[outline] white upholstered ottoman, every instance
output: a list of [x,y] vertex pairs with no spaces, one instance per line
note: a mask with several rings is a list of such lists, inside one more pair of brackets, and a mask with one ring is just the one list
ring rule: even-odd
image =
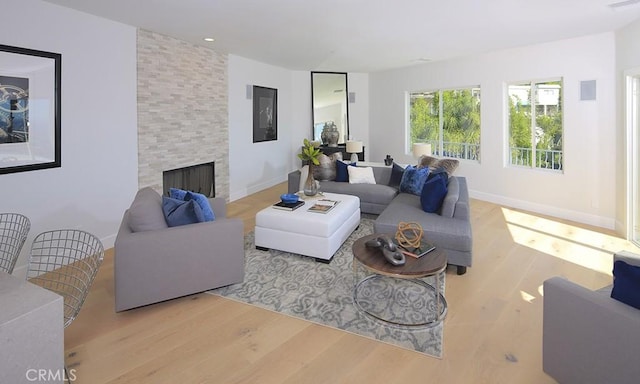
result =
[[319,261],[329,262],[334,254],[360,223],[360,202],[358,197],[350,195],[326,193],[319,197],[341,201],[327,213],[308,212],[308,208],[314,204],[316,198],[306,199],[304,205],[293,211],[282,210],[268,207],[258,212],[256,216],[255,237],[255,244],[257,249],[275,249],[312,257]]

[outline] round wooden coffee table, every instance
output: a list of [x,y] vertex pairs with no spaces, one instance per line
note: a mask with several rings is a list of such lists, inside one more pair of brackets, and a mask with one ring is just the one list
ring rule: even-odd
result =
[[[447,309],[447,303],[441,289],[442,281],[447,264],[446,252],[438,248],[417,259],[406,255],[406,263],[401,266],[395,266],[387,262],[379,249],[365,246],[366,241],[379,237],[381,234],[372,234],[356,240],[351,248],[354,256],[353,262],[354,284],[353,298],[357,308],[367,314],[384,322],[401,326],[432,326],[442,321],[446,315]],[[358,268],[359,264],[373,274],[358,280]],[[401,279],[397,284],[404,284],[404,292],[392,292],[396,283],[391,281]],[[435,287],[421,279],[429,276],[435,276]],[[427,295],[433,295],[435,303],[435,308],[429,308],[428,303],[432,301]],[[405,307],[394,307],[401,302]],[[370,297],[368,301],[362,299],[366,295]],[[412,314],[412,311],[423,312],[420,314]]]

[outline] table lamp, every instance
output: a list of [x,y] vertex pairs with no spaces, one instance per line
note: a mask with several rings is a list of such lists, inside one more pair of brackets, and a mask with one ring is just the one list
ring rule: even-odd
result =
[[359,160],[358,157],[358,153],[361,153],[363,150],[363,142],[361,141],[347,141],[346,146],[346,152],[352,154],[350,160],[352,162],[356,162]]
[[431,151],[431,144],[429,143],[415,143],[414,142],[412,150],[414,158],[419,158],[422,156],[431,156],[432,152]]

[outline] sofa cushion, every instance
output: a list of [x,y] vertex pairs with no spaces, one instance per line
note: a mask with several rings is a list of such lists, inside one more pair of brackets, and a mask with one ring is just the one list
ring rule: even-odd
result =
[[400,186],[405,169],[401,166],[394,162],[393,163],[391,171],[391,174],[388,185],[392,187],[399,188]]
[[354,184],[331,181],[320,182],[320,190],[324,192],[353,195],[359,197],[362,203],[364,202],[379,205],[387,206],[398,193],[397,189],[383,184]]
[[461,252],[471,252],[472,248],[472,239],[471,226],[469,221],[450,218],[445,218],[435,213],[428,213],[423,211],[421,207],[420,197],[412,194],[404,193],[399,193],[391,202],[388,206],[378,217],[375,221],[374,230],[382,233],[395,234],[399,222],[415,222],[421,225],[424,232],[423,236],[425,240],[432,243],[438,247],[442,247],[446,249]]
[[[392,169],[392,167],[384,166],[373,166],[374,178],[375,176],[376,183],[385,185],[389,185],[390,178]],[[399,184],[397,187],[393,187],[397,190],[399,188]]]
[[372,167],[360,167],[348,166],[349,182],[351,184],[376,184],[376,182],[373,171]]
[[434,213],[439,211],[447,193],[447,185],[448,177],[446,171],[443,170],[430,173],[422,189],[420,199],[422,208],[424,212]]
[[129,228],[134,232],[139,232],[163,229],[168,228],[162,209],[162,199],[159,193],[149,187],[145,187],[138,191],[129,209]]
[[630,306],[640,309],[640,267],[626,263],[626,261],[618,260],[614,262],[613,273],[614,278],[613,287],[611,293],[611,297]]
[[197,223],[205,221],[204,215],[198,203],[194,200],[190,200],[186,201],[164,196],[162,198],[162,208],[167,224],[172,227]]
[[335,164],[336,164],[336,176],[335,181],[338,182],[348,182],[349,180],[349,176],[347,168],[349,165],[352,166],[356,166],[356,162],[347,163],[341,160],[337,160]]
[[409,193],[420,196],[422,191],[422,188],[430,172],[429,168],[421,168],[419,169],[414,166],[410,165],[406,167],[401,180],[400,187],[400,192]]

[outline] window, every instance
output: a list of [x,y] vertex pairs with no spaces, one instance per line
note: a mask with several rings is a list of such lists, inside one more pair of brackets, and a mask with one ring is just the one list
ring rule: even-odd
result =
[[431,143],[432,151],[435,155],[479,161],[480,153],[480,86],[464,89],[442,90],[427,92],[419,92],[409,93],[409,149],[413,143]]
[[509,144],[510,164],[529,167],[562,171],[563,167],[563,153],[562,80],[556,81],[536,82],[513,84],[508,86],[509,114]]

